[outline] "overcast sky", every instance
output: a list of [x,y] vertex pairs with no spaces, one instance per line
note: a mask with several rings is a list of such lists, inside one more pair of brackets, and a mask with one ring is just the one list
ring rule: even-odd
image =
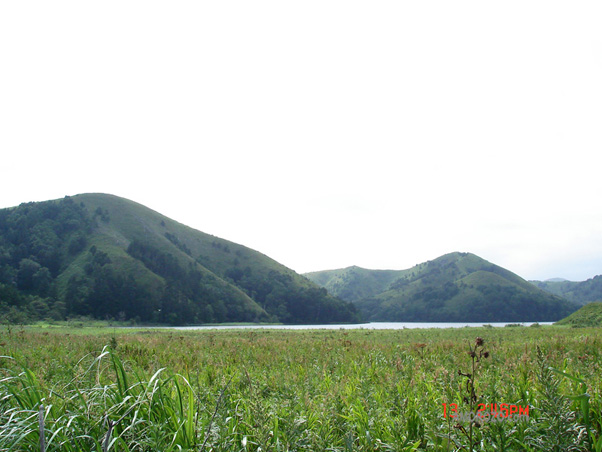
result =
[[132,199],[196,229],[254,248],[300,273],[355,265],[378,269],[403,269],[452,251],[471,251],[528,279],[566,278],[580,281],[602,273],[602,5],[599,1],[294,1],[82,1],[0,2],[0,208],[87,192],[109,193]]

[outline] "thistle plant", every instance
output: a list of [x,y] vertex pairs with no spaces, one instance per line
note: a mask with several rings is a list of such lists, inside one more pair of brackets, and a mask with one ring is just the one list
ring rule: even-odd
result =
[[[472,452],[475,443],[474,438],[474,427],[480,427],[480,425],[474,418],[475,408],[479,399],[475,387],[477,372],[481,360],[489,357],[489,352],[485,350],[483,338],[477,337],[473,345],[469,343],[469,349],[468,353],[471,358],[471,372],[467,374],[458,369],[458,375],[466,378],[465,387],[463,385],[461,390],[465,393],[462,399],[464,404],[468,405],[470,416],[468,429],[458,423],[456,426],[464,435],[468,440],[468,450]],[[460,449],[466,449],[463,445]]]

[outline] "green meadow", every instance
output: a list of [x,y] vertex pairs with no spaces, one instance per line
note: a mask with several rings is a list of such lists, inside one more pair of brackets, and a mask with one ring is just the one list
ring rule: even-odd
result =
[[[213,330],[193,331],[110,328],[0,328],[0,451],[428,451],[602,451],[602,377],[602,332],[598,328],[535,327],[404,330]],[[506,404],[528,410],[529,419],[463,422],[444,415],[444,405],[456,404],[458,413],[476,412],[480,404]]]

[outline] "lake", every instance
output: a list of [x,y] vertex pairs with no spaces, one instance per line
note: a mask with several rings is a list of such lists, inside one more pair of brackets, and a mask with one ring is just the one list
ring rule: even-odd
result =
[[[351,324],[309,325],[264,325],[260,324],[240,325],[211,325],[195,326],[173,327],[162,327],[171,329],[184,330],[226,329],[284,329],[295,330],[318,329],[387,329],[448,328],[481,327],[485,325],[490,325],[494,327],[503,327],[508,324],[515,324],[519,322],[492,322],[488,323],[470,322],[369,322],[371,323]],[[536,322],[541,325],[551,325],[555,322]],[[524,322],[520,325],[529,326],[535,322]]]

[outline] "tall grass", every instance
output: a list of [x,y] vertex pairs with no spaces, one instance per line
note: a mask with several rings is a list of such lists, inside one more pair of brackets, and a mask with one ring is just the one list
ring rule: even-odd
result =
[[47,451],[136,450],[190,450],[198,447],[200,438],[195,395],[187,379],[177,374],[165,376],[165,369],[160,369],[147,380],[137,374],[128,374],[119,358],[111,351],[105,348],[99,355],[86,364],[87,368],[82,374],[66,383],[47,387],[40,384],[31,369],[25,368],[17,374],[5,378],[0,382],[1,400],[5,408],[0,416],[0,450],[33,450],[40,443],[38,411],[42,405],[45,442]]
[[456,422],[444,417],[442,403],[461,403],[466,391],[466,378],[457,372],[471,365],[466,353],[466,342],[484,336],[491,356],[478,365],[478,401],[530,406],[530,422],[489,423],[473,427],[472,450],[538,450],[552,445],[556,437],[563,439],[559,450],[600,450],[602,376],[600,351],[601,333],[595,330],[513,328],[479,330],[361,331],[230,331],[122,333],[79,335],[75,341],[61,333],[1,332],[0,362],[0,451],[40,450],[40,406],[43,414],[43,438],[47,451],[279,451],[306,450],[357,451],[470,450]]

